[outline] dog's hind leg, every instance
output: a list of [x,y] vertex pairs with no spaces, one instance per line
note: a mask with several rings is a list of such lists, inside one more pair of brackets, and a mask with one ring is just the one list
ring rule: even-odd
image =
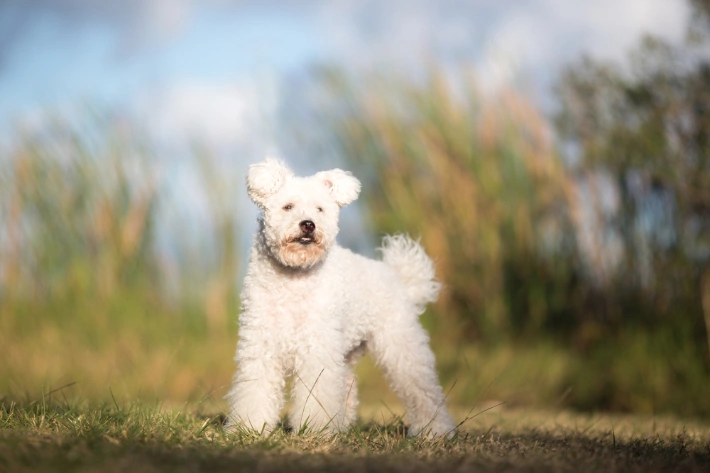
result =
[[445,405],[445,399],[436,374],[434,356],[429,346],[429,336],[418,321],[415,308],[405,302],[392,306],[387,314],[380,317],[370,336],[368,346],[376,361],[382,368],[390,382],[392,388],[402,401],[407,412],[411,435],[426,435],[430,436],[453,435],[455,427]]
[[359,402],[357,381],[355,375],[355,369],[358,362],[366,352],[366,343],[362,342],[347,354],[345,359],[347,366],[346,388],[347,392],[345,402],[345,418],[347,425],[352,425],[357,419],[357,410]]

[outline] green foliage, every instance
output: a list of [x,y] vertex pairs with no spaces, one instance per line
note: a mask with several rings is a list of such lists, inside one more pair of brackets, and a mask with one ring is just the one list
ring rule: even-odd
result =
[[582,175],[605,174],[613,180],[619,200],[619,210],[599,231],[619,233],[623,247],[623,260],[615,275],[607,281],[601,295],[607,305],[623,309],[614,319],[616,325],[646,332],[645,336],[658,338],[664,332],[676,338],[677,348],[667,354],[675,358],[681,352],[689,352],[693,375],[677,374],[679,378],[707,378],[710,365],[708,346],[710,342],[710,87],[710,62],[704,52],[710,44],[710,27],[708,1],[692,1],[696,11],[687,44],[676,46],[655,38],[646,38],[624,67],[585,59],[569,67],[562,75],[559,86],[560,109],[556,120],[562,138],[577,146],[579,157],[576,171]]

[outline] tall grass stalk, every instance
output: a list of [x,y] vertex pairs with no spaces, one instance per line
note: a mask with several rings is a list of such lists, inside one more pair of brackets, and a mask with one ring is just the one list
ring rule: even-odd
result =
[[[72,125],[59,119],[36,134],[20,136],[10,154],[0,161],[0,383],[0,392],[36,393],[73,382],[77,383],[64,393],[106,398],[111,388],[122,395],[185,399],[210,393],[228,382],[235,336],[239,262],[235,210],[230,197],[217,191],[215,163],[206,152],[194,153],[175,162],[163,161],[145,138],[125,127],[115,126],[98,117],[91,117],[90,126]],[[187,237],[194,222],[180,215],[189,215],[191,204],[166,176],[180,166],[199,174],[203,187],[189,190],[193,193],[209,193],[209,214],[198,241]],[[175,251],[195,254],[195,258],[175,257]],[[166,212],[179,216],[167,225]]]
[[[561,399],[564,404],[586,409],[608,409],[652,412],[668,410],[691,415],[710,413],[710,402],[701,394],[710,384],[703,348],[696,343],[695,327],[678,307],[677,321],[657,317],[662,311],[653,295],[622,291],[625,272],[600,279],[613,249],[606,246],[598,192],[583,187],[599,184],[590,176],[579,176],[561,160],[548,121],[525,97],[509,89],[488,96],[464,73],[452,78],[436,66],[423,78],[350,76],[330,71],[322,75],[329,99],[323,101],[322,121],[329,125],[336,150],[365,181],[363,197],[375,234],[407,232],[420,239],[433,258],[444,288],[439,300],[422,319],[430,328],[445,384],[456,382],[452,395],[459,400],[472,400],[482,395],[495,400],[551,405]],[[469,353],[478,364],[472,365],[464,357]],[[530,366],[518,357],[529,357]]]
[[[572,184],[555,150],[547,123],[530,103],[512,91],[506,90],[493,99],[484,99],[473,82],[466,83],[454,92],[442,74],[433,72],[424,86],[406,82],[380,83],[364,92],[351,89],[337,91],[351,110],[336,121],[336,133],[344,157],[370,179],[364,196],[376,231],[385,233],[407,231],[420,238],[436,261],[438,273],[444,277],[445,287],[436,309],[439,328],[451,335],[464,331],[467,339],[477,338],[496,339],[516,331],[539,330],[551,313],[569,300],[561,293],[570,274],[570,265],[555,263],[551,255],[557,256],[570,229],[569,199]],[[548,272],[545,279],[535,277],[543,258]]]

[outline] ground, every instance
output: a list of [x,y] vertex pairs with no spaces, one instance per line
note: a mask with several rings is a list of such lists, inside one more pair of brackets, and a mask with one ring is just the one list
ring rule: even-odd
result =
[[200,404],[169,407],[136,403],[95,405],[74,401],[13,401],[6,399],[0,403],[0,472],[94,471],[167,472],[278,471],[341,472],[468,471],[487,472],[510,471],[582,472],[603,471],[659,472],[674,471],[710,472],[710,427],[707,423],[664,417],[577,414],[563,411],[545,411],[497,406],[481,406],[468,412],[457,412],[459,419],[467,419],[454,439],[430,440],[408,437],[400,418],[376,407],[371,409],[367,420],[348,432],[332,438],[309,432],[296,435],[280,430],[265,439],[245,433],[227,434],[221,428],[222,415],[218,412],[203,412]]

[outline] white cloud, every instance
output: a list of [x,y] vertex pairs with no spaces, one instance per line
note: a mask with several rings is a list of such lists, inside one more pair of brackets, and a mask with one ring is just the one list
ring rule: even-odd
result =
[[562,0],[502,1],[441,1],[419,0],[383,2],[345,0],[318,4],[314,11],[335,58],[349,67],[372,67],[384,64],[396,68],[418,68],[433,58],[476,64],[481,80],[487,88],[496,88],[521,78],[529,82],[545,82],[532,85],[537,89],[547,87],[561,65],[586,53],[602,59],[622,61],[644,33],[653,34],[677,42],[683,38],[690,7],[684,0],[599,0],[594,2]]
[[163,143],[177,143],[184,144],[191,141],[207,144],[213,148],[227,151],[237,147],[250,146],[267,141],[276,106],[276,96],[273,81],[249,82],[245,81],[237,83],[225,82],[195,81],[183,79],[169,85],[165,90],[152,90],[142,93],[134,108],[140,122],[146,123],[149,133]]
[[[682,41],[689,12],[688,4],[679,0],[600,0],[593,2],[571,2],[567,0],[538,0],[526,3],[510,2],[501,5],[497,19],[487,26],[479,69],[485,83],[492,87],[520,77],[525,77],[544,82],[552,80],[561,66],[583,54],[589,54],[599,59],[622,62],[644,34],[652,34],[674,42]],[[534,84],[538,87],[549,84]]]
[[[261,9],[264,17],[283,15],[299,25],[295,30],[308,27],[322,50],[300,59],[305,63],[325,58],[340,66],[361,69],[420,71],[433,59],[474,66],[484,87],[490,91],[520,79],[536,92],[545,94],[563,64],[586,52],[598,57],[621,61],[643,33],[652,33],[676,41],[682,38],[689,9],[686,0],[529,0],[474,1],[458,0],[393,0],[385,2],[370,0],[303,1],[297,8],[286,0],[256,1],[204,0],[157,0],[148,2],[137,0],[94,2],[87,0],[37,0],[35,8],[56,13],[73,26],[97,23],[111,24],[132,51],[146,43],[179,37],[200,8],[225,8],[225,14],[238,16],[242,8]],[[139,93],[139,112],[159,135],[167,140],[189,137],[228,146],[251,137],[256,123],[263,128],[263,114],[275,113],[275,92],[256,89],[255,85],[215,83],[183,76],[165,78],[173,83],[165,89]],[[239,73],[256,82],[251,71]],[[13,6],[28,5],[15,0]],[[115,67],[130,67],[124,63]]]
[[155,30],[161,36],[173,37],[179,33],[185,25],[194,6],[190,0],[152,0],[144,3],[145,9],[144,21],[148,28]]
[[[579,48],[591,54],[615,60],[623,59],[627,51],[635,45],[641,35],[652,34],[676,42],[681,40],[685,32],[686,22],[690,13],[688,3],[680,0],[599,0],[595,2],[581,2],[573,3],[562,0],[540,0],[541,10],[547,13],[546,18],[552,18],[548,34],[555,34],[560,39],[566,39],[568,43],[558,43],[562,48],[566,44]],[[540,18],[543,27],[545,18]]]

